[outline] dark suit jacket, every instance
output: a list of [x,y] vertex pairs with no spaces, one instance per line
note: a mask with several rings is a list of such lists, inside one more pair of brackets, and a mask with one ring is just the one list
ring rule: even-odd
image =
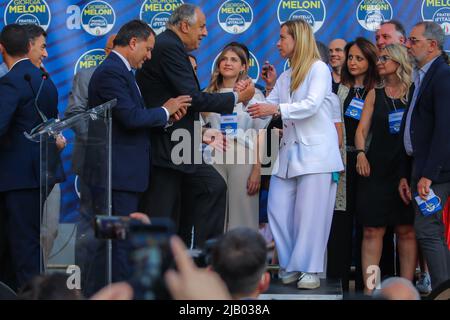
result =
[[[29,60],[23,60],[15,65],[5,76],[0,79],[0,191],[6,191],[35,188],[40,188],[40,148],[39,143],[30,141],[24,136],[24,132],[29,132],[42,122],[34,106],[35,94],[38,90],[42,77],[42,71],[34,66]],[[38,101],[39,109],[49,118],[57,118],[58,112],[58,95],[57,90],[50,78],[44,82]],[[24,78],[27,73],[31,78],[32,91],[29,84]],[[53,155],[59,158],[59,153]]]
[[156,41],[151,60],[145,62],[142,69],[138,71],[136,78],[143,94],[145,102],[148,107],[162,104],[171,98],[181,95],[190,95],[193,100],[187,114],[184,118],[165,130],[158,130],[152,134],[153,165],[179,170],[187,173],[194,172],[195,166],[188,164],[175,165],[171,160],[172,149],[178,142],[171,142],[172,131],[179,129],[185,129],[190,133],[191,141],[191,154],[199,150],[201,141],[196,146],[194,142],[194,121],[199,119],[199,112],[207,111],[221,113],[232,113],[234,106],[234,93],[212,94],[202,92],[190,62],[185,48],[180,38],[172,31],[168,29],[156,37]]
[[[112,52],[95,71],[89,84],[88,95],[88,103],[91,108],[113,99],[117,99],[117,103],[112,112],[112,189],[121,191],[142,192],[147,189],[150,175],[151,148],[149,127],[164,126],[167,122],[167,114],[163,108],[146,109],[133,75],[118,55]],[[104,148],[99,148],[92,143],[86,150],[86,165],[84,175],[86,182],[95,185],[105,183],[104,175],[99,177],[99,173],[104,172],[106,156],[102,151],[108,151]],[[89,139],[94,138],[98,134],[103,132],[95,125],[89,127]],[[99,124],[97,120],[89,124]]]
[[[441,183],[450,181],[450,67],[447,65],[442,57],[438,57],[433,63],[426,74],[420,87],[415,106],[411,118],[410,132],[412,145],[414,151],[412,157],[406,156],[402,174],[405,178],[411,176],[412,169],[414,179],[419,179],[423,177],[430,179],[434,183]],[[406,116],[406,111],[402,123],[401,135],[404,135]]]

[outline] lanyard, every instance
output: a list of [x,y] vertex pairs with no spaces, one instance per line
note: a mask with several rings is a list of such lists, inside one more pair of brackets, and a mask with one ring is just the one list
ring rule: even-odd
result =
[[[355,94],[358,99],[360,99],[364,100],[364,98],[363,98],[366,92],[366,88],[364,86],[363,88],[359,87],[355,87],[354,90],[355,88]],[[361,88],[362,90],[362,95],[360,92]]]

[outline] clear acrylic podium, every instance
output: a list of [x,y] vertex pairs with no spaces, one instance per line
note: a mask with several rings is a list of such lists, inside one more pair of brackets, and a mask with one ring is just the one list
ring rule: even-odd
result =
[[[66,273],[70,280],[68,285],[81,290],[85,296],[89,296],[102,287],[111,282],[111,240],[96,239],[94,227],[96,215],[111,216],[111,127],[112,123],[111,110],[117,103],[115,99],[66,119],[46,122],[32,134],[25,134],[28,139],[40,143],[41,245],[41,263],[42,273],[61,272]],[[60,148],[65,144],[59,141],[58,134],[67,138],[65,149]]]

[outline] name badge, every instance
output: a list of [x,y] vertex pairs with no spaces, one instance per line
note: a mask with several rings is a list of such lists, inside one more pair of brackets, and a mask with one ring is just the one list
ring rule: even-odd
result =
[[424,201],[419,195],[415,196],[415,199],[419,207],[419,208],[424,216],[428,216],[432,215],[442,209],[441,203],[441,199],[437,196],[435,195],[434,191],[430,189],[430,192],[428,196],[426,201]]
[[395,111],[391,111],[389,114],[389,128],[390,134],[392,134],[394,135],[399,133],[400,131],[401,122],[405,111],[405,109],[399,109]]
[[237,113],[232,113],[234,114],[222,115],[221,116],[221,131],[225,134],[231,136],[235,136],[237,135],[238,119]]
[[352,118],[353,118],[359,121],[360,120],[364,104],[364,100],[360,99],[355,97],[356,98],[353,98],[350,104],[345,113],[345,116]]

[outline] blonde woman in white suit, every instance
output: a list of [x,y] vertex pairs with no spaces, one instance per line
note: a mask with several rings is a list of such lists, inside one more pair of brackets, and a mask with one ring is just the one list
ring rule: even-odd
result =
[[267,103],[260,103],[249,106],[249,114],[255,118],[265,117],[270,115],[281,116],[283,123],[283,137],[271,180],[268,204],[269,224],[273,233],[279,257],[280,269],[279,275],[283,283],[297,282],[297,287],[301,289],[313,289],[321,286],[317,273],[323,272],[325,252],[331,225],[337,185],[333,173],[342,171],[343,167],[338,144],[338,137],[327,102],[332,95],[331,76],[328,66],[321,61],[312,30],[308,23],[302,20],[292,20],[282,24],[277,46],[282,57],[290,60],[291,67],[279,77],[272,92],[266,99]]

